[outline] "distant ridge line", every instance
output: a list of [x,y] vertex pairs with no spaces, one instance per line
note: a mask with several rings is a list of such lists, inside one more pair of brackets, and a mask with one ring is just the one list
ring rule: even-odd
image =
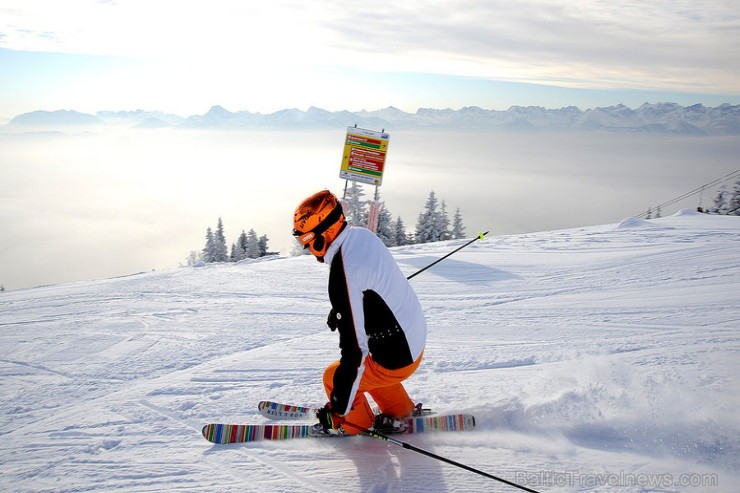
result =
[[622,104],[582,110],[575,106],[550,109],[537,106],[513,106],[506,110],[489,110],[474,106],[467,106],[457,110],[445,109],[420,108],[414,113],[405,112],[392,106],[374,111],[329,111],[314,107],[307,110],[287,109],[265,114],[246,111],[231,112],[220,106],[213,106],[206,114],[183,117],[156,111],[100,111],[93,115],[70,110],[36,111],[15,116],[7,125],[16,126],[88,126],[117,124],[142,129],[164,128],[230,130],[332,129],[355,125],[369,129],[402,130],[446,129],[451,130],[491,130],[525,132],[554,131],[602,131],[606,132],[696,135],[740,135],[740,105],[723,104],[716,107],[707,107],[700,104],[682,106],[676,103],[645,103],[634,110]]

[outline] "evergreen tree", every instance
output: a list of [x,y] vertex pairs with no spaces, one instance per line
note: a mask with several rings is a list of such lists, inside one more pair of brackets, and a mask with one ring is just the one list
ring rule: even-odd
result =
[[214,240],[214,236],[211,228],[209,226],[206,233],[206,243],[203,249],[202,254],[202,258],[204,262],[209,263],[214,262],[215,254]]
[[376,233],[378,237],[382,240],[385,245],[389,247],[396,246],[395,236],[395,232],[392,228],[392,217],[384,202],[381,205],[379,212],[378,225]]
[[717,214],[725,214],[729,211],[728,206],[728,193],[724,184],[719,189],[714,199],[714,207],[710,209],[710,212]]
[[394,224],[394,240],[395,246],[403,246],[411,243],[411,240],[409,239],[405,229],[405,226],[401,217],[398,217]]
[[740,216],[740,178],[733,184],[733,189],[728,200],[727,213],[733,215]]
[[249,258],[257,258],[267,254],[268,237],[264,235],[258,239],[255,230],[251,229],[248,234],[243,230],[235,243],[232,243],[229,255],[224,233],[222,220],[219,218],[217,231],[214,233],[210,227],[207,228],[206,237],[206,245],[203,249],[199,259],[196,252],[191,252],[191,254],[187,259],[189,266],[200,260],[208,263],[217,262],[227,262],[225,261],[237,262]]
[[350,226],[367,226],[367,220],[366,201],[362,200],[362,198],[365,194],[361,186],[353,181],[351,186],[348,187],[346,191],[345,199],[347,203],[347,210],[344,211],[345,217]]
[[225,237],[224,232],[223,223],[221,218],[219,218],[216,232],[213,238],[213,258],[214,258],[213,262],[225,262],[229,260],[227,246]]
[[248,258],[254,259],[259,257],[260,255],[259,241],[256,233],[254,229],[250,229],[249,233],[247,235],[247,239],[246,254]]
[[444,231],[441,227],[440,213],[438,200],[433,190],[431,191],[425,205],[424,211],[419,214],[416,228],[415,239],[416,243],[423,243],[441,241]]
[[196,251],[191,251],[187,257],[186,258],[186,266],[193,266],[197,263],[202,259],[202,256]]
[[439,212],[435,218],[435,222],[437,229],[439,232],[439,240],[449,240],[452,236],[450,232],[449,227],[450,223],[448,214],[446,208],[446,204],[444,200],[442,200]]
[[311,255],[311,253],[309,249],[308,248],[304,248],[298,241],[294,241],[296,242],[293,242],[293,246],[291,248],[290,255],[292,256]]
[[235,244],[233,248],[232,261],[237,262],[243,260],[247,258],[247,235],[243,229]]
[[267,255],[268,251],[268,238],[266,235],[262,235],[259,239],[258,241],[259,249],[259,256],[261,257]]
[[453,239],[461,239],[465,238],[465,228],[463,224],[461,213],[459,208],[457,208],[453,217],[453,222],[452,226],[451,235]]

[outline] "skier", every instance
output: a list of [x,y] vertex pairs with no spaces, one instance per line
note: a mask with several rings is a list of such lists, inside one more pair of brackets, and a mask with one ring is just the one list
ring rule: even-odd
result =
[[[340,359],[329,365],[324,372],[323,381],[329,401],[317,414],[319,421],[313,428],[313,433],[330,435],[359,434],[363,428],[372,428],[385,433],[405,431],[404,417],[421,414],[421,405],[415,406],[401,382],[413,374],[421,362],[426,340],[426,323],[418,298],[389,251],[377,236],[365,228],[348,226],[339,199],[327,189],[305,198],[295,210],[293,236],[321,262],[330,265],[328,288],[331,309],[327,322],[330,329],[339,333]],[[365,393],[371,396],[382,414],[374,415]]]

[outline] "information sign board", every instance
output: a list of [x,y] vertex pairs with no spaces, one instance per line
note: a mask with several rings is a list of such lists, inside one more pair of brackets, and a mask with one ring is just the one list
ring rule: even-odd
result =
[[382,181],[389,138],[388,133],[369,130],[348,126],[339,178],[380,186]]

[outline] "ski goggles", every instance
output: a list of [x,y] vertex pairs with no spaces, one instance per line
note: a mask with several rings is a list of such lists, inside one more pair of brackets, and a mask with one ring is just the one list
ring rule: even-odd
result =
[[315,240],[316,234],[312,231],[304,233],[298,231],[293,228],[293,236],[302,247],[304,249],[309,248],[311,241]]

